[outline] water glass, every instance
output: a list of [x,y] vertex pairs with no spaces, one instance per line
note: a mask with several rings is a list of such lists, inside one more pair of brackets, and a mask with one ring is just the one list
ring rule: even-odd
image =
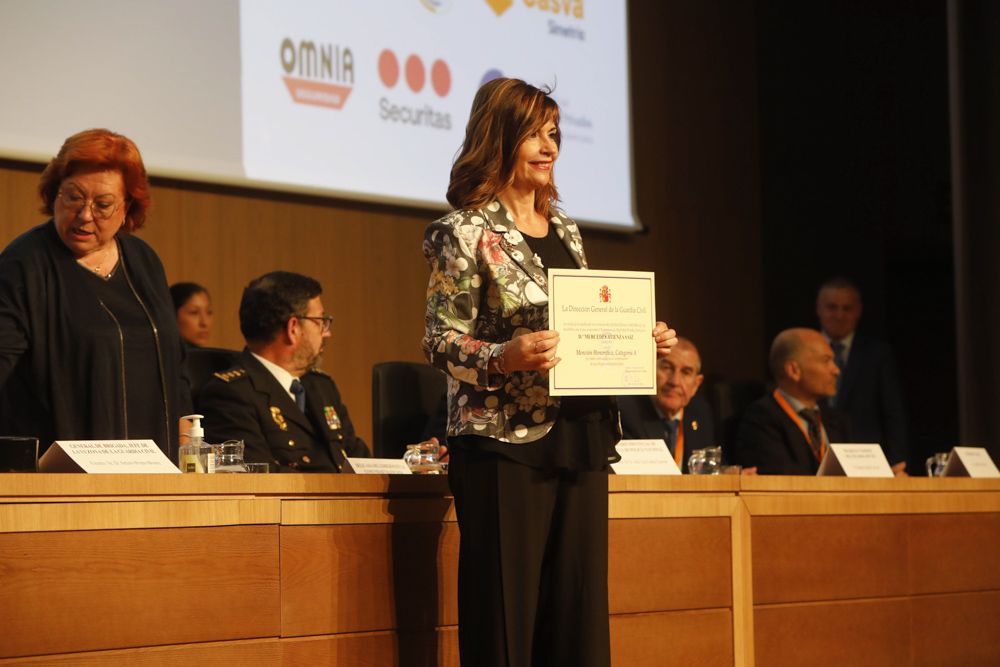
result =
[[695,450],[690,455],[688,463],[688,469],[690,474],[705,475],[714,475],[720,473],[722,461],[722,450],[721,446],[717,446]]
[[408,445],[403,458],[413,474],[441,474],[442,470],[439,458],[440,449],[438,443],[426,442]]
[[219,444],[215,450],[216,454],[215,473],[240,473],[247,472],[243,459],[245,446],[243,440],[230,440]]
[[938,477],[943,476],[946,467],[951,453],[946,452],[934,453],[931,457],[926,459],[926,467],[928,477]]

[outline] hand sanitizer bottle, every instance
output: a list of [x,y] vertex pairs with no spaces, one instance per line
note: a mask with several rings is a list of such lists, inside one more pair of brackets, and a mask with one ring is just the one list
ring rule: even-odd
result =
[[191,421],[191,427],[188,432],[188,442],[179,448],[179,467],[182,473],[210,473],[214,472],[215,457],[211,447],[204,442],[204,431],[201,424],[203,416],[198,414],[192,414],[182,418]]

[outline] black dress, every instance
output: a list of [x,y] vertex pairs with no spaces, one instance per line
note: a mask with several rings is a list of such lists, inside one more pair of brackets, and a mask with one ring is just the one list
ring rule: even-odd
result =
[[149,245],[132,235],[118,236],[120,261],[112,280],[107,283],[83,270],[59,237],[51,220],[17,237],[0,255],[0,434],[38,437],[43,450],[55,439],[153,438],[171,460],[176,460],[178,418],[191,410],[188,384],[181,371],[182,352],[174,312],[161,262]]

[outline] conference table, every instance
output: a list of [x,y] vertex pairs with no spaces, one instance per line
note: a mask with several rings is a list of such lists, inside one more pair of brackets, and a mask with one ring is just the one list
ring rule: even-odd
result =
[[[140,475],[0,474],[0,665],[454,665],[458,665],[456,590],[458,531],[445,477],[432,476],[302,475]],[[613,663],[617,666],[929,666],[1000,665],[1000,480],[752,477],[722,476],[611,476],[609,578]]]

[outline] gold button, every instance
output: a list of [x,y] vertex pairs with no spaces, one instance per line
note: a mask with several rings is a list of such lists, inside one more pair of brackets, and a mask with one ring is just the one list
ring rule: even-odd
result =
[[339,433],[337,435],[337,440],[343,440],[344,438],[343,434]]
[[295,442],[294,440],[290,439],[288,442],[288,446],[290,447],[294,447],[296,443]]
[[303,463],[305,463],[307,464],[311,463],[311,460],[309,456],[303,456],[302,459]]

